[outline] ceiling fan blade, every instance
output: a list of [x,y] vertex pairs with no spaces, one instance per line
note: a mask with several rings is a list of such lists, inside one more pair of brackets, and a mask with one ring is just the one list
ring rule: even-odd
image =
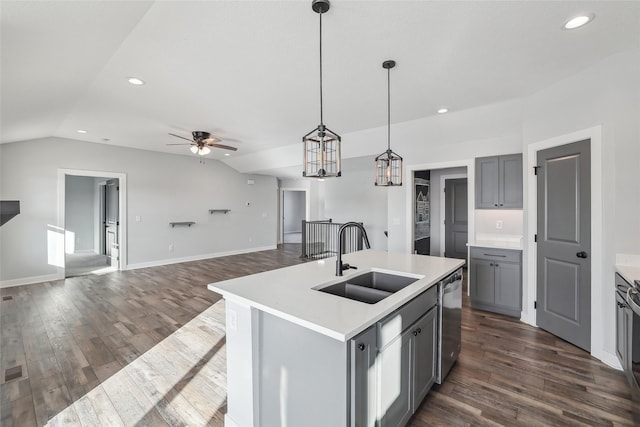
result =
[[213,143],[209,143],[211,144],[206,144],[212,147],[218,148],[225,149],[233,151],[237,151],[238,149],[235,147],[233,147],[221,144]]
[[202,142],[204,142],[206,144],[210,144],[220,142],[222,141],[222,139],[217,137],[208,137],[210,138],[203,139]]
[[176,137],[192,142],[193,142],[193,140],[188,138],[186,138],[182,136],[171,133],[168,133],[168,134],[173,136]]
[[174,146],[181,145],[179,146],[188,145],[196,145],[193,143],[172,143],[170,144],[165,144],[168,146]]

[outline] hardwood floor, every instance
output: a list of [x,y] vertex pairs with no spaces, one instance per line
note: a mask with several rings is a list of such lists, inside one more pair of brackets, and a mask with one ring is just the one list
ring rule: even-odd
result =
[[[299,263],[299,245],[286,245],[277,250],[94,276],[86,276],[1,290],[0,426],[65,425],[117,426],[206,425],[221,426],[226,408],[226,364],[224,314],[224,300],[205,288],[208,283]],[[463,348],[460,358],[443,385],[433,389],[409,424],[415,426],[440,425],[631,425],[629,390],[623,375],[592,358],[585,352],[545,332],[504,316],[473,310],[463,308]]]

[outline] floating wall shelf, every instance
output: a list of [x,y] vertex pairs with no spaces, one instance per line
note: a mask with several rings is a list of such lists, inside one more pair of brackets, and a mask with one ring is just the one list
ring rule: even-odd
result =
[[209,209],[209,213],[211,214],[218,213],[222,213],[226,214],[231,211],[229,210],[231,209]]
[[169,223],[173,229],[176,225],[181,226],[186,226],[190,227],[192,225],[196,223],[191,221],[188,221],[184,222],[171,222]]

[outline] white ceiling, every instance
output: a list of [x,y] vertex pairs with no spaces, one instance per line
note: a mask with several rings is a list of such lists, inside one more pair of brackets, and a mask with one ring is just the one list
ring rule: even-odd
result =
[[[319,124],[318,15],[311,10],[311,1],[11,1],[1,0],[1,139],[2,143],[53,136],[187,155],[188,147],[165,145],[180,142],[167,132],[189,136],[192,130],[210,131],[238,149],[234,157],[299,143],[302,136]],[[432,115],[443,105],[454,111],[529,95],[610,55],[640,46],[640,1],[361,1],[333,0],[330,11],[323,16],[324,74],[324,123],[340,134],[387,125],[386,72],[380,65],[386,59],[395,59],[398,65],[391,72],[393,123]],[[595,12],[597,18],[584,28],[568,31],[560,29],[564,21],[579,12]],[[133,86],[126,82],[131,75],[146,80],[145,86]],[[213,150],[209,157],[224,160],[224,150]]]

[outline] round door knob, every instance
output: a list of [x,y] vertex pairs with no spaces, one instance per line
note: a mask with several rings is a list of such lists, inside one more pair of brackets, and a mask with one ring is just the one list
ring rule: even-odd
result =
[[417,331],[419,333],[421,333],[421,328],[418,328]]
[[358,346],[358,347],[360,351],[364,351],[365,349],[365,345],[361,343]]
[[418,331],[416,330],[414,330],[413,333],[414,336],[417,336],[418,335]]

